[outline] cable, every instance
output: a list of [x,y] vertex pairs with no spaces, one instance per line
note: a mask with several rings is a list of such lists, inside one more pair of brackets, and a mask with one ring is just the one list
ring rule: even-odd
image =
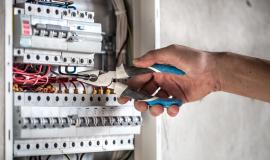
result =
[[116,63],[117,65],[120,64],[124,63],[119,61],[121,60],[122,62],[123,60],[121,58],[122,55],[121,54],[123,50],[124,50],[126,45],[127,45],[128,39],[129,38],[127,38],[122,46],[120,50],[116,55]]
[[135,151],[130,151],[128,155],[123,159],[120,160],[129,160],[133,154],[134,152]]
[[62,75],[68,76],[72,76],[83,79],[88,80],[96,80],[98,77],[98,75],[92,74],[91,75],[87,74],[83,75],[77,74],[73,74],[63,73],[61,69],[61,66],[59,66],[58,69],[59,74]]
[[83,158],[85,155],[85,153],[83,153],[83,155],[82,153],[79,159],[79,160],[83,160]]
[[13,79],[15,84],[30,85],[41,85],[48,84],[49,80],[49,77],[48,77],[51,70],[51,66],[50,65],[46,66],[39,65],[38,70],[38,71],[35,70],[33,65],[30,65],[30,67],[27,65],[24,69],[20,69],[18,65],[17,67],[16,64],[13,68]]
[[76,160],[79,160],[80,157],[79,154],[76,154]]
[[72,74],[76,73],[76,68],[77,70],[76,66],[73,67],[73,71],[69,71],[68,69],[70,68],[67,66],[65,68],[65,72],[68,74]]
[[46,160],[49,160],[51,156],[50,154],[49,156],[47,156]]
[[82,86],[85,92],[86,92],[86,88],[83,82],[79,81],[78,81]]
[[75,74],[67,73],[63,73],[61,69],[61,66],[59,66],[58,69],[59,74],[61,75],[72,76],[77,77],[86,78],[86,79],[90,78],[89,75],[83,75]]
[[69,160],[71,160],[70,157],[66,154],[63,155]]
[[[69,160],[71,160],[69,156],[66,154],[63,155]],[[51,155],[50,155],[45,159],[48,160],[51,158]]]
[[128,22],[126,11],[126,8],[123,0],[112,0],[112,3],[115,11],[116,19],[116,55],[117,53],[116,57],[118,57],[117,60],[117,66],[125,62],[125,57],[124,53],[125,53],[123,48],[126,46],[124,45],[127,38]]

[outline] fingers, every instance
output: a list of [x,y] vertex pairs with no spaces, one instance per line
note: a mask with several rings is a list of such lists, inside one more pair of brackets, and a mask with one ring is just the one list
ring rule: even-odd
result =
[[145,102],[141,101],[136,101],[134,102],[135,108],[139,111],[143,112],[147,111],[148,107],[148,106]]
[[175,117],[179,112],[180,108],[179,106],[174,105],[170,107],[167,109],[167,114],[171,116],[171,117]]
[[[164,107],[160,105],[157,105],[153,106],[149,107],[149,108],[151,115],[156,117],[160,115],[164,112]],[[135,103],[134,104],[136,109],[141,112],[144,112],[148,110],[148,106],[145,102],[141,101],[135,101]],[[168,108],[167,109],[167,114],[172,117],[174,117],[178,115],[180,109],[179,106],[174,105]]]
[[124,104],[128,102],[130,99],[129,97],[119,97],[118,100],[119,105],[120,104]]
[[152,115],[156,117],[157,116],[158,116],[164,112],[164,107],[160,105],[157,105],[150,107],[150,110],[149,108],[151,115]]

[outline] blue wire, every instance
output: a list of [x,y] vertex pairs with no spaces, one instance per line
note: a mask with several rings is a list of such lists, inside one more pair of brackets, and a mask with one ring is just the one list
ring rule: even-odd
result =
[[73,68],[73,71],[69,71],[68,68],[70,67],[65,67],[65,72],[68,74],[72,74],[76,73],[77,68],[76,67],[75,65]]

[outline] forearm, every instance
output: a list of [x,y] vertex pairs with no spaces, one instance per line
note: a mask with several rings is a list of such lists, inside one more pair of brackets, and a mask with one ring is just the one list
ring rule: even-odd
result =
[[219,84],[220,90],[223,91],[233,93],[240,95],[265,101],[270,102],[270,61],[260,59],[256,58],[239,55],[231,53],[219,53],[215,54],[216,64],[216,68],[217,80]]

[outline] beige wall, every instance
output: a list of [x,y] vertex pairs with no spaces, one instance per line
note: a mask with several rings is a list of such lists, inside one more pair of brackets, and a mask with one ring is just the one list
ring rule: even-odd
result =
[[[184,105],[181,109],[181,114],[176,118],[170,118],[165,115],[162,118],[162,142],[163,160],[169,160],[237,160],[241,159],[250,160],[263,160],[270,159],[270,104],[226,93],[214,93],[199,102]],[[241,53],[247,55],[270,59],[270,0],[264,0],[257,1],[253,0],[182,0],[161,0],[161,45],[164,46],[174,43],[185,45],[201,49],[215,51],[229,51]]]

